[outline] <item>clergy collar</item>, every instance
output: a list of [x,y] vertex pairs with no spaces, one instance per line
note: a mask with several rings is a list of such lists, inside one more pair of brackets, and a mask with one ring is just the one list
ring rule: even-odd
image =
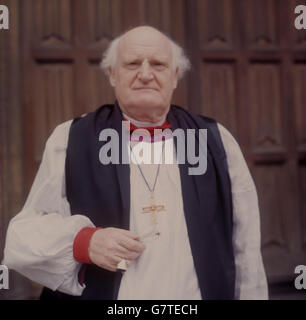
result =
[[[166,117],[160,121],[156,123],[141,122],[131,118],[131,117],[127,116],[126,114],[122,113],[123,117],[124,120],[128,120],[130,123],[130,128],[129,126],[130,133],[130,137],[131,141],[135,141],[156,142],[171,138],[173,136],[169,132],[160,134],[156,134],[155,129],[162,129],[162,130],[171,128],[171,124],[169,122],[166,118]],[[141,134],[141,130],[140,131],[138,135],[135,131],[136,129],[144,129],[143,130]],[[149,131],[150,135],[145,134]]]
[[153,128],[162,126],[165,122],[166,120],[166,116],[162,117],[164,118],[158,122],[154,123],[148,122],[144,122],[136,120],[127,115],[123,112],[122,111],[123,118],[131,122],[135,127],[140,128],[151,127]]

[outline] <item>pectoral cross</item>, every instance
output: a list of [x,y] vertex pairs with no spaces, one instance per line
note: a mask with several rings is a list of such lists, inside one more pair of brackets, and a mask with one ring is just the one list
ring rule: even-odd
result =
[[[165,211],[165,206],[163,205],[157,205],[155,204],[155,200],[154,195],[150,195],[151,205],[146,207],[142,207],[142,213],[150,213],[151,215],[152,221],[155,225],[155,228],[157,224],[157,220],[156,213],[161,211]],[[156,230],[155,234],[158,236],[160,235],[160,232]]]

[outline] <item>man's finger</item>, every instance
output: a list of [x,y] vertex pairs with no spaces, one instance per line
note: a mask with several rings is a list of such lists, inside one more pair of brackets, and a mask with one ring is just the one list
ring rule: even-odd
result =
[[117,253],[118,251],[118,255],[119,255],[126,259],[131,260],[136,259],[139,255],[142,252],[138,252],[129,250],[121,245],[117,245],[119,246],[116,248]]
[[136,240],[126,237],[119,239],[119,244],[125,248],[131,251],[140,252],[141,252],[145,249],[145,245],[138,240]]

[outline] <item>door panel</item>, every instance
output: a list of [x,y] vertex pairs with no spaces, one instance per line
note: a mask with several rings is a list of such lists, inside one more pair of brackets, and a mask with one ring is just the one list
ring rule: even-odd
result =
[[202,98],[200,103],[190,99],[190,108],[206,115],[214,117],[231,131],[240,144],[250,168],[257,187],[261,214],[262,246],[265,266],[270,282],[274,282],[293,279],[295,265],[306,263],[305,244],[305,196],[305,144],[306,103],[305,84],[306,30],[297,31],[294,27],[294,7],[302,1],[280,0],[262,0],[258,1],[246,0],[229,1],[225,0],[195,0],[191,9],[197,21],[187,20],[187,27],[196,31],[192,39],[198,45],[192,45],[199,53],[192,56],[194,65],[201,59],[198,69],[200,73],[200,90],[196,86],[196,74],[191,78],[190,91]]

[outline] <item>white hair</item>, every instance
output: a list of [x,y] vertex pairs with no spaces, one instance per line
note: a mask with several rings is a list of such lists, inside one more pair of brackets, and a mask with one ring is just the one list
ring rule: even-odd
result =
[[[183,48],[176,43],[169,37],[162,33],[168,40],[170,44],[172,52],[172,66],[175,71],[178,67],[178,79],[181,79],[184,75],[190,68],[191,66],[190,62],[188,58],[185,54]],[[106,75],[109,76],[109,68],[115,69],[116,64],[117,60],[118,48],[119,43],[122,38],[126,33],[124,33],[111,41],[108,46],[106,50],[103,54],[102,59],[100,66]]]

